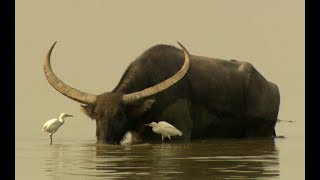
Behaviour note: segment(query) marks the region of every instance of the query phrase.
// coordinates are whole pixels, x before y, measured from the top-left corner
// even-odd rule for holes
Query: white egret
[[[60,126],[64,124],[64,118],[67,117],[72,117],[74,116],[64,113],[62,113],[57,120],[57,118],[56,118],[49,120],[43,125],[42,131],[50,133],[50,137],[51,143],[49,144],[52,144],[52,137],[53,133],[54,133],[58,130]]]
[[[178,136],[176,135],[182,136],[182,132],[176,128],[172,125],[164,121],[161,121],[157,123],[156,122],[152,122],[148,124],[144,124],[151,127],[152,127],[152,131],[154,132],[162,135],[162,142],[165,136],[166,137],[167,137],[172,141],[170,136]]]

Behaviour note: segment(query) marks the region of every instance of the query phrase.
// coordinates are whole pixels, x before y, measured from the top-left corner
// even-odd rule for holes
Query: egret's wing
[[[164,121],[160,121],[159,123],[158,121],[158,125],[161,127],[165,127],[167,128],[171,127],[176,128],[174,126]]]
[[[44,124],[42,130],[44,130],[51,124],[56,120],[58,119],[55,118],[50,120],[49,120],[45,123]]]
[[[43,127],[43,130],[50,132],[53,130],[56,130],[61,124],[59,120],[55,118],[56,119],[52,119],[46,122]]]
[[[180,135],[181,137],[182,133],[182,132],[172,125],[164,121],[159,121],[161,122],[158,122],[159,127],[164,127],[168,133],[174,135],[172,134]]]
[[[182,132],[176,128],[172,126],[173,127],[169,127],[165,130],[170,134],[173,135],[177,135],[182,136]]]

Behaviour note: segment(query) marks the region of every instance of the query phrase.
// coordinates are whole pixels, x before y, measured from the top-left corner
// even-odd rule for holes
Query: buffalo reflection
[[[254,178],[275,178],[279,177],[279,165],[278,152],[275,146],[273,139],[223,139],[219,140],[200,141],[195,141],[185,144],[168,143],[162,144],[143,144],[127,146],[96,145],[96,169],[101,177],[140,177],[144,176],[161,177],[179,177],[184,178],[197,177],[216,178],[220,179],[227,178],[237,178],[241,179]]]

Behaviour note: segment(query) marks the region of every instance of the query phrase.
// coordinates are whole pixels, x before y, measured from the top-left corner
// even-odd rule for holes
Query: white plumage
[[[42,131],[50,133],[51,144],[50,142],[51,145],[52,143],[52,137],[53,133],[54,133],[58,130],[60,126],[64,124],[64,118],[67,117],[72,117],[74,116],[64,113],[62,113],[57,120],[57,118],[56,118],[49,120],[43,125]]]
[[[162,142],[164,138],[164,137],[168,137],[171,141],[171,137],[169,136],[182,136],[182,132],[176,128],[172,125],[164,121],[161,121],[157,123],[155,122],[153,122],[149,124],[144,124],[151,127],[152,127],[152,131],[154,132],[162,135]]]

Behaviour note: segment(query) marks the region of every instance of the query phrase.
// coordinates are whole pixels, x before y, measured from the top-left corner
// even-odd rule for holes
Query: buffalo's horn
[[[167,79],[160,83],[153,86],[140,91],[128,94],[123,95],[122,99],[124,103],[130,104],[129,103],[137,101],[143,98],[145,98],[156,94],[160,92],[165,90],[173,85],[183,78],[189,69],[190,65],[190,56],[188,52],[183,45],[178,42],[177,43],[179,44],[183,51],[185,56],[185,60],[183,65],[179,71],[171,77]]]
[[[96,99],[97,96],[95,95],[85,93],[73,88],[66,84],[56,76],[51,67],[50,60],[51,53],[56,43],[57,42],[55,42],[50,49],[44,61],[44,72],[47,79],[51,86],[55,88],[58,91],[71,99],[84,104],[91,104],[95,103]]]

